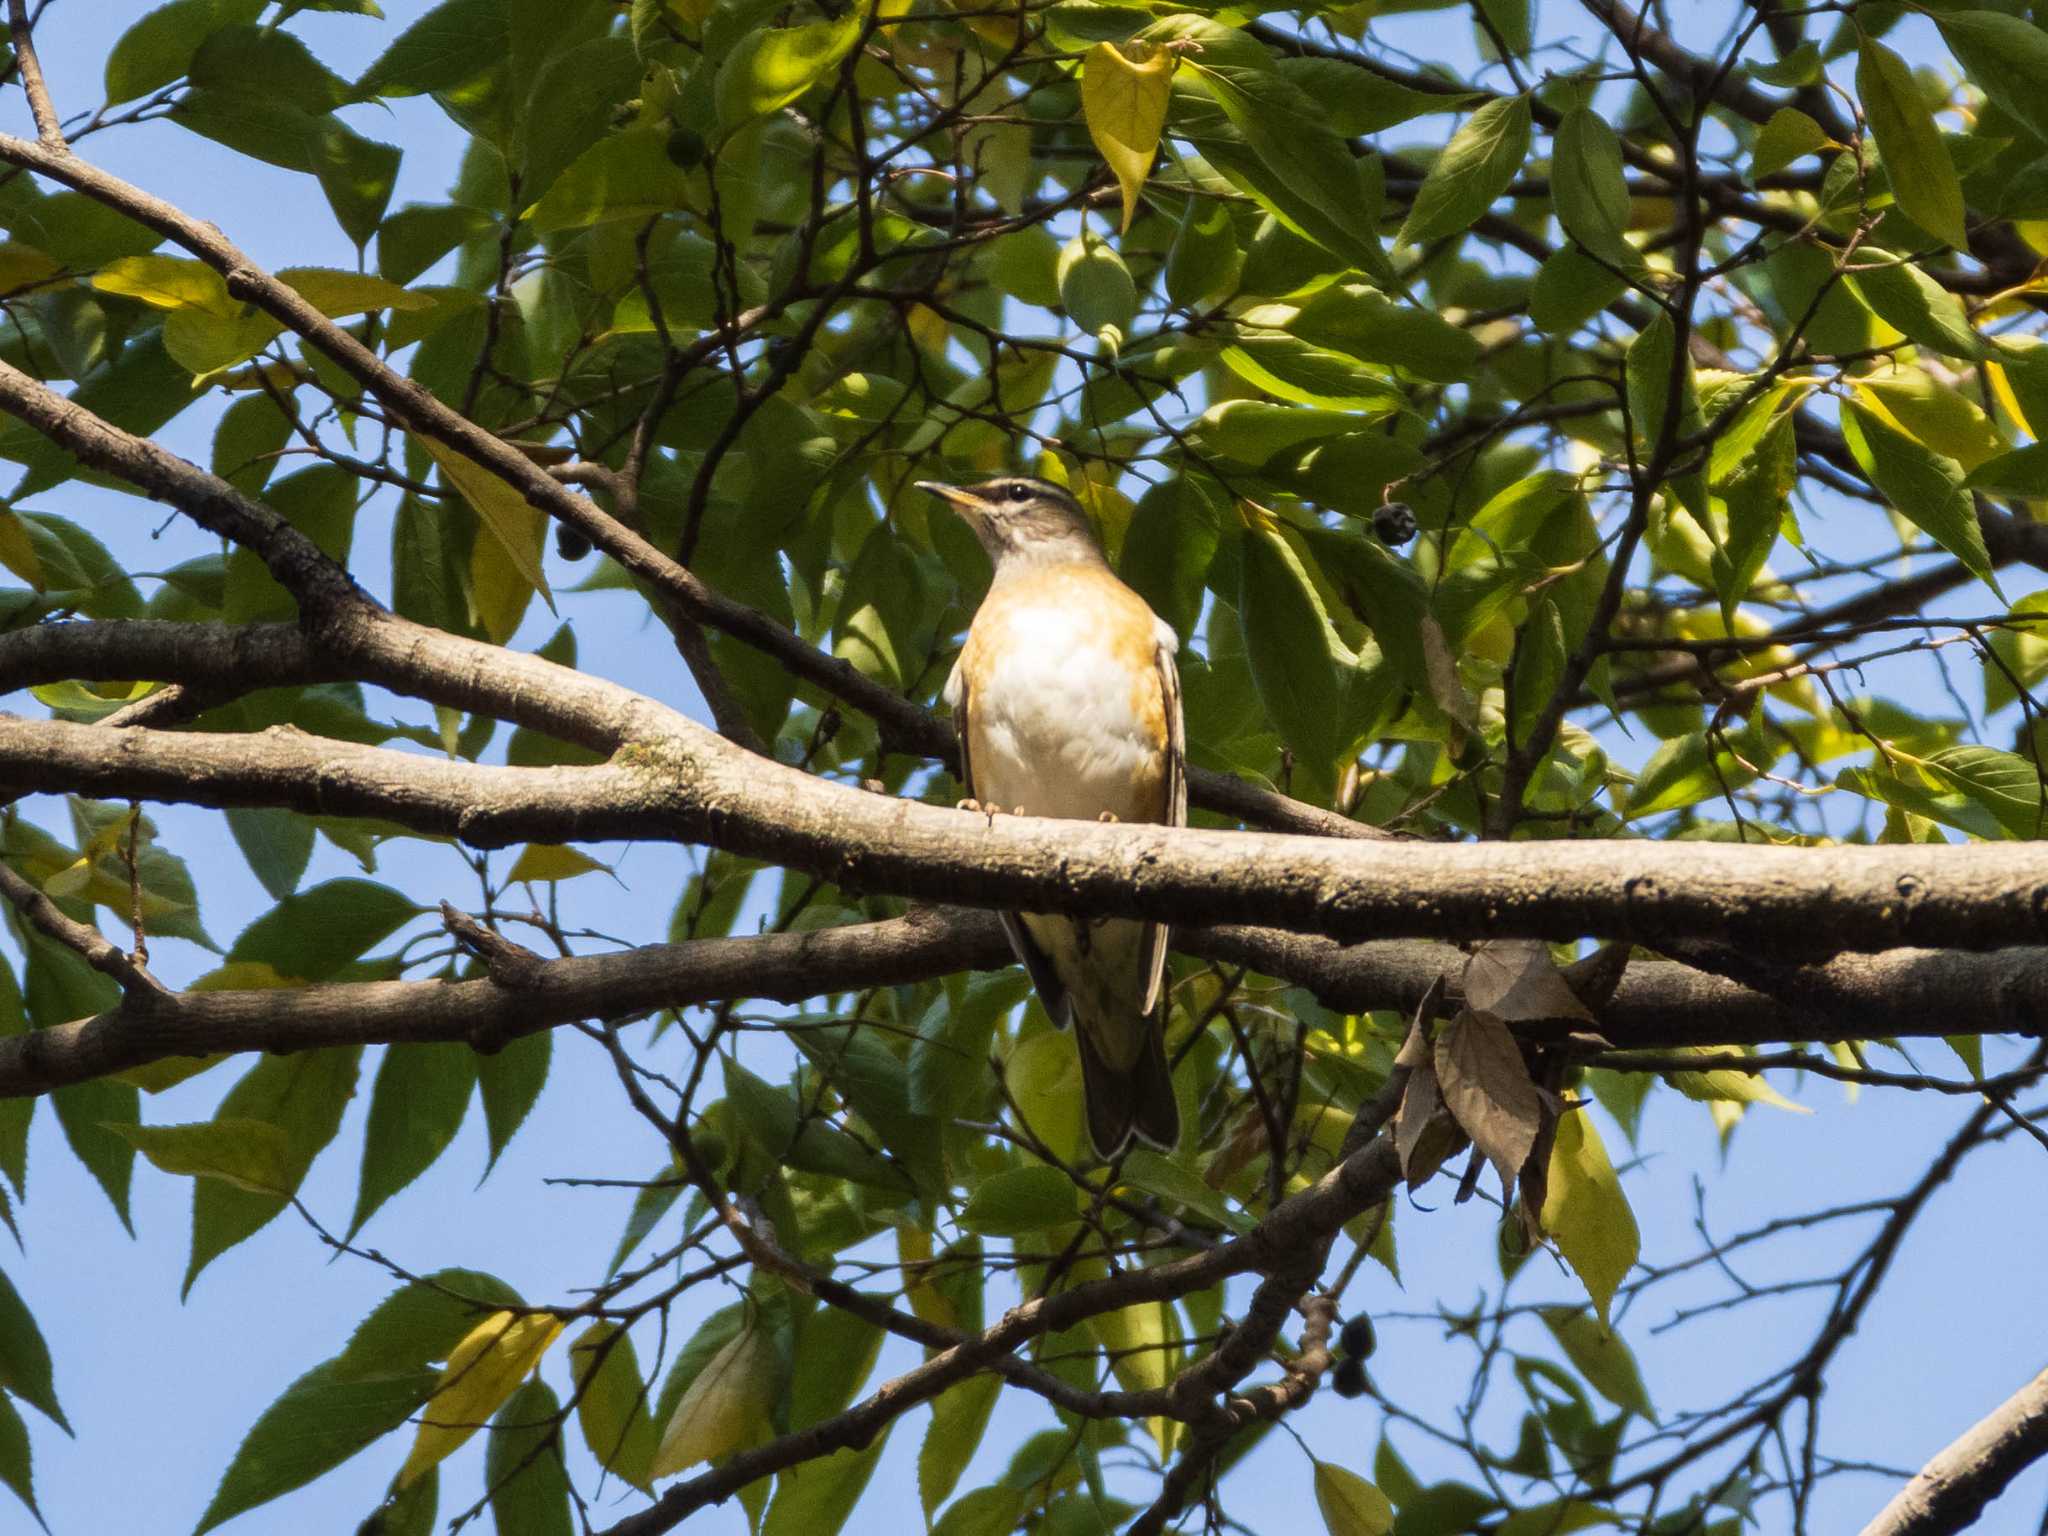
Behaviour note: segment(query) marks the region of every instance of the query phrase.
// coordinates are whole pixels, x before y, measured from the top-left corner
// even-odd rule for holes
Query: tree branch
[[[1927,1463],[1864,1529],[1861,1536],[1948,1536],[1973,1524],[1985,1508],[2020,1472],[2048,1453],[2048,1369],[2044,1371]]]

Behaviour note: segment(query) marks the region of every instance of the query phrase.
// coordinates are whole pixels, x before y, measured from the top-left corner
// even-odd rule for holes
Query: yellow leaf
[[[91,278],[92,285],[97,291],[130,297],[160,309],[197,308],[226,319],[234,319],[242,309],[228,294],[224,280],[213,269],[196,260],[157,255],[124,257],[108,264]]]
[[[1150,173],[1166,114],[1175,59],[1165,48],[1135,42],[1121,45],[1105,42],[1091,48],[1083,63],[1081,94],[1084,117],[1093,142],[1120,184],[1123,207],[1122,230],[1127,230],[1135,215],[1139,192]]]
[[[506,1309],[490,1315],[459,1342],[451,1353],[435,1393],[424,1407],[414,1445],[394,1484],[403,1489],[465,1442],[496,1412],[534,1367],[565,1325],[561,1319],[549,1313],[518,1315]]]
[[[1110,1358],[1111,1369],[1122,1386],[1129,1391],[1160,1390],[1167,1385],[1176,1362],[1178,1332],[1169,1303],[1145,1302],[1090,1318],[1091,1330]],[[1174,1421],[1155,1416],[1147,1421],[1163,1459],[1171,1454]]]
[[[1610,1305],[1617,1286],[1637,1260],[1640,1233],[1597,1130],[1582,1108],[1561,1115],[1550,1159],[1547,1192],[1541,1215],[1541,1226],[1554,1237],[1562,1254],[1587,1288],[1603,1324],[1608,1322]]]
[[[750,1319],[736,1336],[707,1361],[676,1406],[649,1467],[650,1479],[674,1475],[701,1461],[713,1460],[741,1447],[766,1425],[770,1395],[775,1388],[772,1367],[773,1345],[766,1332]]]
[[[513,882],[529,881],[545,883],[569,879],[579,875],[610,868],[573,848],[559,845],[528,844],[514,863],[508,877]]]
[[[19,242],[0,242],[0,292],[10,293],[45,282],[60,271],[59,264],[42,250]]]
[[[417,439],[440,468],[444,480],[470,505],[529,587],[540,592],[552,611],[554,605],[539,561],[545,518],[517,490],[464,455],[434,439],[422,436]]]
[[[1812,1113],[1810,1109],[1785,1098],[1759,1074],[1732,1067],[1716,1067],[1699,1070],[1667,1073],[1667,1080],[1688,1097],[1701,1101],[1733,1104],[1764,1103],[1795,1113]],[[1704,1061],[1737,1057],[1747,1053],[1738,1047],[1715,1048],[1689,1047],[1673,1053],[1700,1057]]]
[[[897,1228],[897,1245],[906,1285],[905,1293],[914,1314],[922,1320],[942,1327],[955,1328],[959,1326],[958,1312],[952,1300],[932,1283],[927,1271],[920,1267],[931,1259],[933,1251],[930,1230],[912,1225],[902,1225]]]
[[[1897,430],[1935,452],[1957,461],[1967,473],[2009,448],[1985,413],[1962,393],[1918,369],[1904,369],[1882,377],[1861,378],[1853,381],[1860,400]]]
[[[534,514],[524,528],[513,526],[510,536],[516,540],[530,535],[530,542],[519,555],[502,539],[483,532],[472,542],[467,596],[472,618],[495,644],[506,645],[517,630],[536,588],[525,567],[537,565],[545,528],[538,514]]]
[[[1992,388],[1994,397],[2016,425],[2029,437],[2039,441],[2040,437],[2028,419],[2012,387],[2004,366],[1995,362],[1987,362],[1983,366]]]
[[[1354,1473],[1328,1462],[1316,1460],[1314,1474],[1314,1484],[1317,1503],[1330,1536],[1388,1536],[1394,1525],[1394,1512],[1388,1499],[1376,1486]]]
[[[417,293],[369,274],[336,269],[300,268],[279,270],[275,275],[326,317],[337,318],[386,309],[420,311],[432,309],[437,301],[432,294]]]
[[[47,878],[42,884],[46,894],[58,900],[80,896],[91,882],[93,873],[91,856],[80,858],[70,865]]]

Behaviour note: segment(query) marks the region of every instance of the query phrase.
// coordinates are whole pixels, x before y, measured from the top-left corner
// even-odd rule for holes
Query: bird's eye
[[[1021,481],[1009,483],[1004,492],[1007,499],[1013,502],[1023,502],[1029,500],[1032,494],[1030,486],[1026,483]]]

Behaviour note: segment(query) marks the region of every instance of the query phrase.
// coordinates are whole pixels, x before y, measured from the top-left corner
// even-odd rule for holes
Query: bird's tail
[[[1108,1159],[1122,1152],[1134,1136],[1163,1151],[1171,1151],[1180,1139],[1180,1116],[1163,1042],[1163,1030],[1156,1020],[1140,1018],[1135,1024],[1144,1031],[1144,1044],[1130,1067],[1115,1068],[1098,1052],[1091,1029],[1079,1019],[1075,1031],[1082,1068],[1085,1107],[1091,1142],[1098,1155]]]

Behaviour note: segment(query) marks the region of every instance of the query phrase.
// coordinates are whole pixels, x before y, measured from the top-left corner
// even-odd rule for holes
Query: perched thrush
[[[1076,501],[1061,487],[1026,477],[1006,477],[963,488],[922,481],[918,487],[946,500],[974,531],[993,562],[994,578],[943,693],[954,714],[967,793],[986,810],[1059,818],[1185,824],[1186,808],[1183,723],[1174,631],[1113,574]],[[1167,928],[1157,922],[1004,913],[1004,928],[1054,1022],[1076,1027],[1090,1139],[1099,1155],[1114,1156],[1135,1136],[1166,1149],[1178,1141],[1179,1115],[1163,1044]]]

